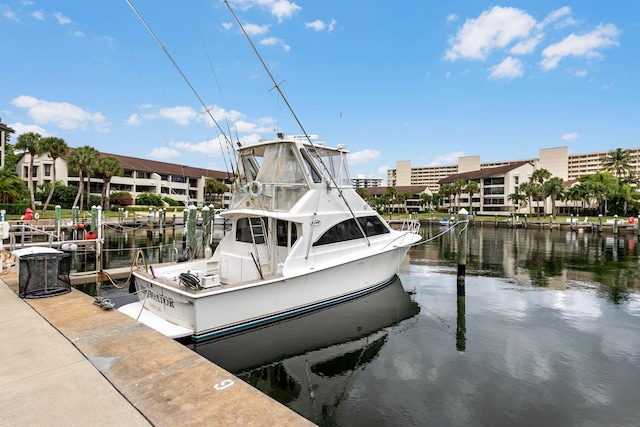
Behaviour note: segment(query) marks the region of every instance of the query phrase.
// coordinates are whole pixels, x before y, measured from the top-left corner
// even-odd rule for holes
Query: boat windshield
[[[322,171],[326,178],[333,178],[337,185],[341,187],[351,187],[352,185],[346,157],[347,152],[340,150],[317,148],[310,148],[309,151],[316,154],[311,157],[316,162],[318,169]],[[322,166],[323,163],[325,167]]]
[[[289,210],[309,188],[306,176],[298,157],[294,151],[295,147],[293,143],[282,142],[275,144],[271,144],[245,150],[241,155],[242,173],[245,183],[232,197],[231,206],[233,208],[250,206],[262,209],[277,210]],[[257,202],[249,204],[253,199]]]
[[[298,161],[293,152],[291,144],[276,144],[266,146],[259,171],[255,179],[263,183],[302,184],[306,183],[305,177],[302,169]]]

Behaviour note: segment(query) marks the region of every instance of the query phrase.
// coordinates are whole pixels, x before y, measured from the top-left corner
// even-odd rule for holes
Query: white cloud
[[[380,152],[376,150],[365,149],[361,151],[350,153],[348,155],[348,159],[350,164],[356,164],[369,162],[375,160],[380,157]]]
[[[315,31],[322,31],[325,27],[325,23],[319,19],[312,22],[305,23],[305,27],[311,29]]]
[[[18,122],[9,124],[9,127],[13,128],[16,132],[16,136],[26,133],[30,132],[34,132],[39,134],[44,137],[53,135],[41,127],[36,125],[28,125]]]
[[[138,114],[131,114],[125,123],[128,125],[133,126],[140,126],[141,124],[140,118],[139,118]]]
[[[300,6],[287,0],[231,0],[230,2],[234,8],[238,8],[242,10],[247,10],[255,6],[267,9],[271,15],[275,16],[280,22],[286,18],[290,18],[296,12],[302,9]]]
[[[550,45],[544,49],[542,53],[543,59],[541,63],[543,69],[547,71],[556,68],[561,60],[568,56],[593,58],[602,56],[598,50],[608,48],[619,45],[617,38],[620,33],[616,26],[609,24],[600,24],[595,30],[581,35],[571,34],[559,43]]]
[[[272,14],[277,17],[280,22],[286,18],[290,18],[296,12],[302,9],[301,7],[287,0],[278,0],[271,2],[265,2],[270,3],[269,8]]]
[[[31,14],[31,15],[34,19],[43,21],[45,19],[44,15],[42,11],[36,11]]]
[[[7,11],[3,11],[2,15],[6,18],[10,20],[17,21],[19,21],[14,11],[10,10],[5,10]]]
[[[233,24],[229,22],[224,22],[221,24],[224,29],[229,30],[233,28]]]
[[[181,125],[188,125],[192,119],[196,118],[198,114],[193,108],[185,106],[177,106],[170,108],[164,108],[160,109],[158,113],[162,117],[170,119]]]
[[[179,151],[168,147],[161,147],[155,148],[148,154],[148,157],[158,159],[169,159],[178,157],[182,154]]]
[[[379,177],[384,177],[384,179],[386,179],[388,168],[389,170],[389,166],[385,165],[386,166],[382,166],[377,169],[376,172]]]
[[[171,145],[176,148],[192,152],[201,153],[210,155],[215,156],[223,154],[223,148],[226,144],[226,140],[221,136],[215,138],[211,140],[206,140],[199,143],[179,142],[171,142]]]
[[[285,43],[282,39],[275,37],[267,37],[269,38],[262,39],[259,43],[260,45],[269,46],[275,46],[279,45],[284,49],[282,50],[288,51],[290,50],[290,46]]]
[[[323,21],[318,19],[312,22],[309,22],[305,23],[305,27],[313,30],[318,32],[327,29],[328,32],[332,32],[337,22],[335,19],[332,19],[329,24],[327,24]]]
[[[460,157],[464,156],[464,151],[458,151],[456,152],[452,152],[437,156],[434,159],[428,166],[438,166],[456,164]]]
[[[270,26],[268,25],[260,25],[262,26],[255,24],[248,23],[250,24],[244,24],[243,27],[247,33],[247,34],[252,35],[257,35],[266,34],[269,30]]]
[[[233,122],[239,120],[245,116],[241,113],[235,110],[230,110],[228,111],[223,108],[218,107],[216,104],[207,108],[208,112],[203,110],[196,120],[199,122],[204,122],[211,126],[215,126],[214,122],[211,120],[211,116],[219,123],[225,121],[229,121]]]
[[[30,96],[22,95],[12,100],[13,105],[17,107],[27,109],[29,117],[37,124],[53,124],[58,127],[64,129],[85,129],[91,124],[97,131],[108,131],[106,119],[101,113],[91,113],[77,106],[68,103],[44,101]]]
[[[495,6],[491,10],[485,11],[476,19],[467,19],[456,35],[449,40],[451,48],[447,50],[445,58],[452,61],[461,58],[484,60],[493,50],[504,48],[511,43],[518,40],[527,38],[536,23],[535,19],[525,12],[516,8]]]
[[[522,63],[519,59],[511,57],[507,57],[504,61],[497,65],[491,68],[492,72],[489,76],[490,79],[498,79],[505,78],[512,79],[520,77],[524,74],[523,69]]]
[[[561,136],[561,139],[571,141],[579,139],[580,135],[576,132],[571,132],[573,133],[568,133]]]
[[[520,55],[529,54],[533,52],[535,48],[543,39],[542,35],[538,34],[538,35],[531,37],[516,44],[508,51],[513,54]]]
[[[544,27],[551,23],[556,21],[563,17],[571,14],[571,10],[569,6],[564,6],[549,13],[549,14],[539,25],[540,27]]]
[[[585,70],[578,70],[573,74],[577,77],[586,77],[587,73],[587,71]]]
[[[72,20],[61,13],[60,12],[56,12],[53,16],[55,17],[60,25],[65,25],[70,24],[73,22]]]
[[[447,17],[447,21],[449,22],[453,22],[457,21],[458,17],[456,14],[451,14]]]

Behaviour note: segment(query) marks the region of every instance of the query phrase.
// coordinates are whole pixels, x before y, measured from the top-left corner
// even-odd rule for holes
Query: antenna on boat
[[[160,46],[189,87],[203,107],[205,111],[214,123],[224,138],[226,143],[233,148],[233,145],[229,138],[202,99],[190,82],[179,66],[168,51],[144,19],[133,5],[130,0],[126,0],[127,3],[148,31]]]
[[[231,7],[228,0],[224,0],[227,7],[249,43],[268,75],[270,79],[288,108],[295,120],[302,131],[305,138],[314,149],[316,148],[312,140],[311,136],[307,133],[292,107],[289,103],[280,86],[275,79],[246,31]],[[342,190],[335,180],[320,156],[318,156],[318,159],[327,173],[330,180],[334,185],[349,211],[350,212],[368,245],[370,245],[370,242],[367,236],[352,210],[342,191]]]

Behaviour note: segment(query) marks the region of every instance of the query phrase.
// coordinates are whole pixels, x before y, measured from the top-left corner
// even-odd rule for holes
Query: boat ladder
[[[253,243],[254,253],[251,254],[253,259],[255,253],[254,263],[255,263],[261,277],[263,278],[262,269],[260,260],[259,251],[257,245],[260,244],[266,244],[267,248],[268,260],[270,257],[270,253],[268,245],[268,238],[266,229],[266,225],[264,219],[260,217],[249,217],[249,227]]]

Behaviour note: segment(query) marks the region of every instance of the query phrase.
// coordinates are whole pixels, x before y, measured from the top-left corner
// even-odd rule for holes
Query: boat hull
[[[145,273],[134,272],[140,301],[120,310],[130,315],[142,312],[139,320],[162,333],[173,338],[189,336],[196,342],[259,326],[323,308],[359,297],[387,286],[393,282],[400,263],[406,254],[408,247],[395,247],[377,254],[324,269],[316,270],[290,277],[281,277],[238,286],[219,286],[208,290],[193,292],[168,287],[153,279]],[[163,272],[159,270],[155,273],[159,276]],[[182,266],[184,272],[187,266]]]

